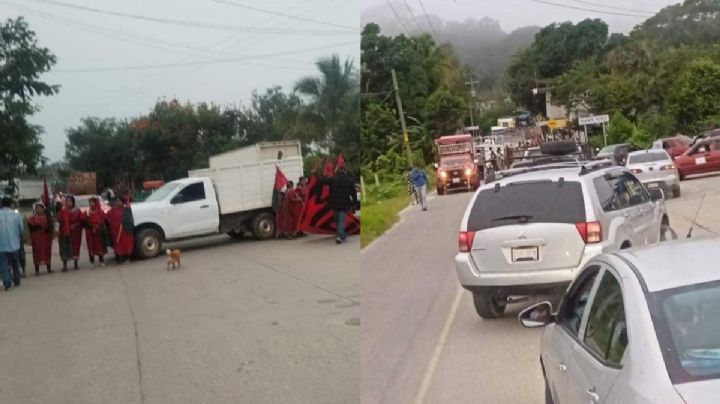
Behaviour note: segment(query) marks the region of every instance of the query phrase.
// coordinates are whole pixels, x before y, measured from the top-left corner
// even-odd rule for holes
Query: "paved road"
[[[412,207],[402,215],[401,223],[361,252],[363,306],[362,311],[362,400],[363,404],[484,403],[543,403],[543,384],[541,371],[538,363],[540,330],[523,329],[517,322],[516,315],[528,302],[509,305],[504,320],[483,321],[475,313],[469,292],[461,291],[451,261],[457,250],[457,234],[462,214],[472,194],[462,193],[438,197],[431,200],[428,213]],[[720,235],[720,175],[685,180],[682,184],[683,197],[667,202],[672,227],[684,238],[698,208],[702,195],[706,195],[699,217],[700,226],[693,231],[694,238]]]
[[[164,258],[93,270],[86,267],[76,272],[27,277],[20,288],[0,295],[0,402],[10,404],[56,403],[60,404],[133,403],[355,403],[359,395],[359,237],[352,237],[347,245],[336,246],[331,238],[310,237],[291,241],[234,241],[222,236],[180,244],[183,249],[183,269],[167,273]]]

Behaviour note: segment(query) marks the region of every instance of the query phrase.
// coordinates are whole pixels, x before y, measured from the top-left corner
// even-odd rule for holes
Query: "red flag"
[[[335,233],[336,227],[333,211],[327,207],[327,200],[329,196],[329,185],[320,185],[316,176],[311,176],[307,187],[308,191],[305,208],[300,225],[301,231],[312,234],[323,234],[330,235]],[[359,234],[361,229],[360,222],[360,218],[348,211],[346,218],[346,232],[349,234]]]
[[[50,209],[50,199],[48,185],[47,179],[45,176],[43,187],[42,202],[46,209]]]
[[[276,164],[276,171],[275,180],[272,197],[272,206],[273,210],[277,212],[280,207],[280,190],[287,185],[288,181],[287,177],[282,172]]]

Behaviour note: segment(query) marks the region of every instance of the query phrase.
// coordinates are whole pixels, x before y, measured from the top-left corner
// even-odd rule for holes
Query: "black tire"
[[[674,187],[672,193],[674,198],[679,198],[681,195],[681,191],[680,186],[676,186],[678,187]]]
[[[540,152],[545,155],[558,156],[565,155],[577,152],[577,144],[573,141],[553,141],[544,143],[540,147]]]
[[[256,215],[252,220],[252,232],[256,239],[261,240],[266,240],[274,237],[276,230],[275,216],[268,212],[264,212]]]
[[[153,258],[159,255],[162,249],[163,240],[160,232],[152,228],[144,228],[137,233],[136,240],[136,254],[141,258]]]
[[[495,319],[503,317],[506,306],[506,298],[473,292],[473,301],[477,314],[484,319]]]
[[[631,248],[632,246],[630,242],[626,241],[622,243],[620,247],[621,250]]]
[[[443,195],[447,192],[446,191],[444,187],[439,187],[439,185],[436,189],[438,195]]]

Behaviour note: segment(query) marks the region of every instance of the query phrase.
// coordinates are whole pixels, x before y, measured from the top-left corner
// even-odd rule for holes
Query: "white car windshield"
[[[647,153],[634,154],[629,156],[628,160],[628,164],[634,164],[647,163],[661,161],[669,161],[670,157],[666,153],[660,152],[645,152]]]
[[[657,302],[655,310],[661,313],[655,327],[670,377],[674,384],[686,382],[720,378],[720,281],[656,292],[651,295],[650,300]]]
[[[164,200],[167,196],[175,190],[179,185],[178,183],[172,183],[172,182],[164,185],[156,190],[150,195],[146,198],[144,202],[155,202]]]
[[[605,147],[598,152],[598,154],[604,154],[602,155],[609,154],[613,154],[615,149],[620,145],[611,145]]]

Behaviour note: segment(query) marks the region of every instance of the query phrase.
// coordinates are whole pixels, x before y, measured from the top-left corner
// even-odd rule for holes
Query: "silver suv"
[[[460,283],[473,294],[476,311],[483,318],[497,318],[503,315],[509,296],[562,293],[583,264],[599,253],[654,243],[664,239],[670,230],[662,191],[658,189],[648,191],[629,170],[602,161],[583,163],[563,163],[505,172],[502,178],[493,183],[484,185],[477,190],[465,211],[459,235],[459,252],[454,259]]]

